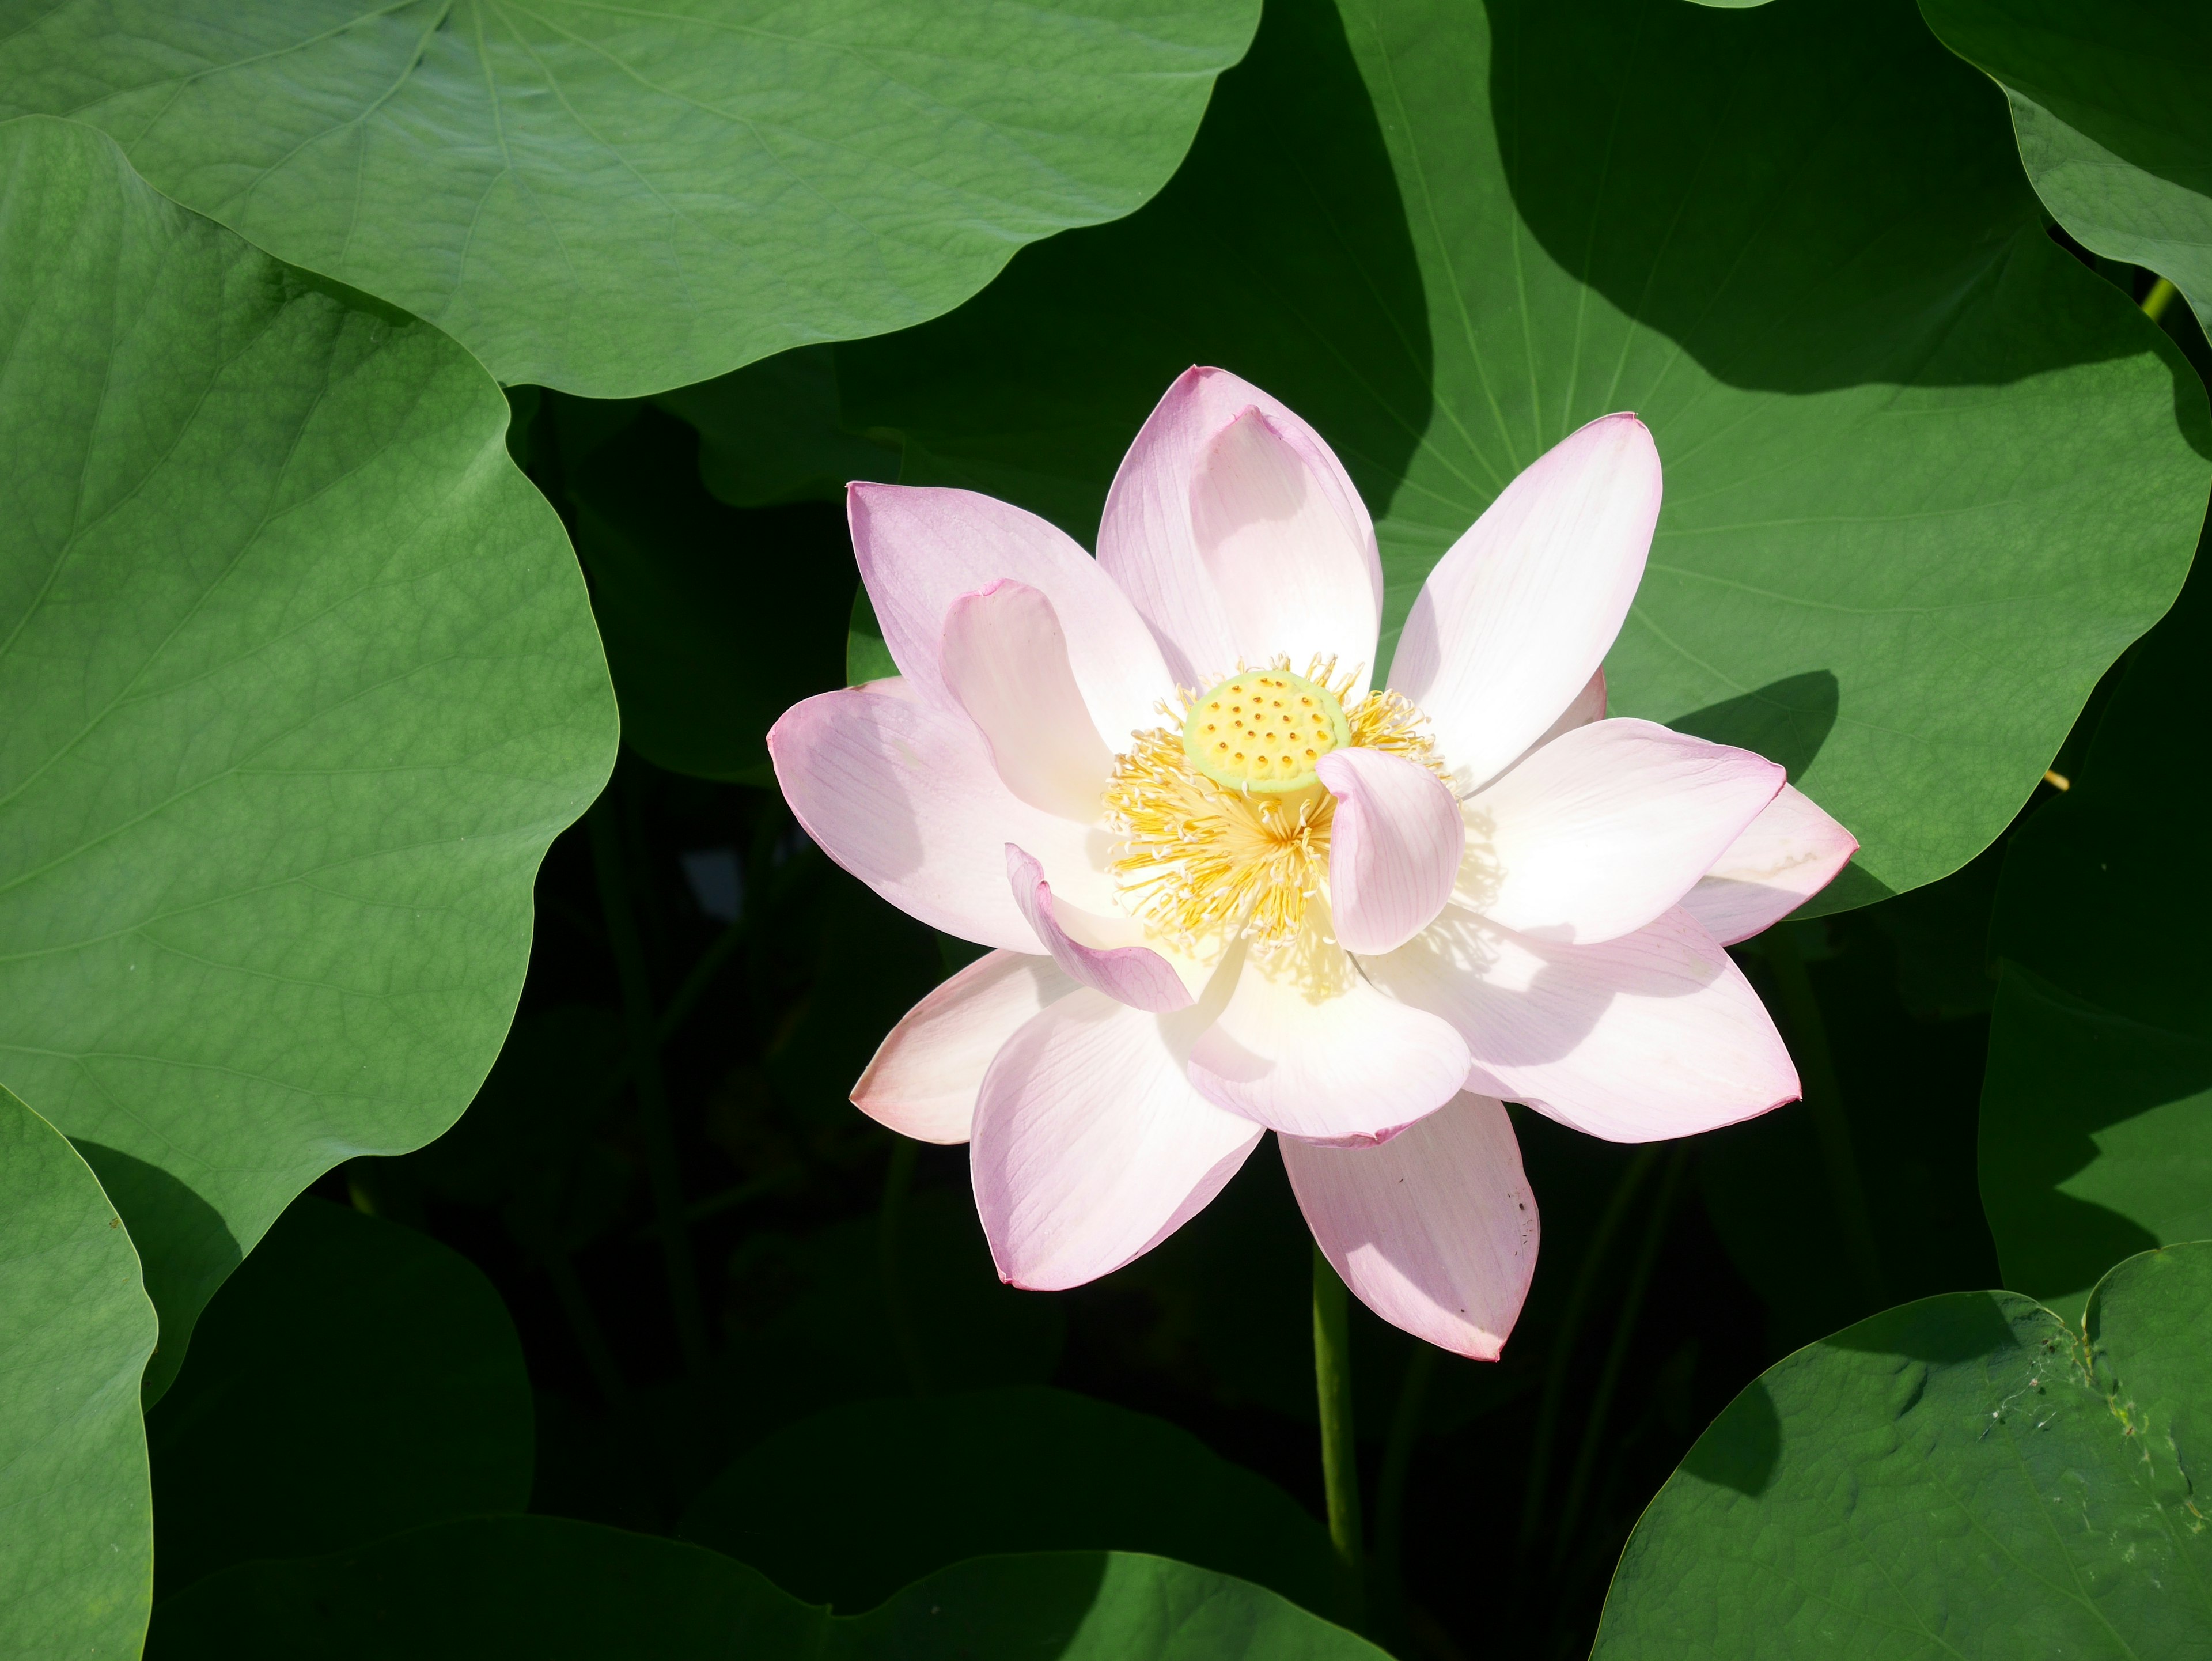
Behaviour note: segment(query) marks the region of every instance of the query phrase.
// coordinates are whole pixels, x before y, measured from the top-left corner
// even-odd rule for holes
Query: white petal
[[[1098,733],[1070,667],[1066,636],[1050,600],[1036,588],[1008,581],[955,599],[945,618],[940,653],[941,672],[949,692],[983,733],[1000,778],[1013,794],[1036,807],[1088,825],[1100,818],[1100,799],[1112,767],[1112,753]]]
[[[1661,501],[1661,467],[1650,435],[1633,415],[1613,415],[1592,423],[1559,443],[1517,477],[1434,568],[1411,611],[1388,682],[1425,711],[1462,794],[1496,777],[1555,722],[1584,688],[1620,630],[1641,578]]]
[[[1725,952],[1680,908],[1644,929],[1598,946],[1553,945],[1510,933],[1455,905],[1406,948],[1362,964],[1380,988],[1458,1026],[1473,1059],[1468,1088],[1525,1103],[1578,1129],[1616,1141],[1646,1141],[1687,1135],[1753,1116],[1798,1097],[1799,1083],[1789,1054],[1761,1002]]]
[[[1802,793],[1786,784],[1767,807],[1716,861],[1704,878],[1682,898],[1682,906],[1721,943],[1730,944],[1758,934],[1790,914],[1827,885],[1841,871],[1858,846],[1855,837]]]
[[[1279,1138],[1290,1179],[1316,1241],[1350,1290],[1381,1317],[1434,1345],[1478,1360],[1496,1360],[1526,1299],[1537,1257],[1540,1221],[1509,1116],[1500,1103],[1486,1096],[1465,1094],[1379,1147],[1333,1147]]]
[[[1218,1019],[1198,1037],[1192,1050],[1188,1076],[1202,1092],[1219,1105],[1285,1134],[1328,1141],[1374,1141],[1434,1110],[1459,1091],[1467,1075],[1469,1053],[1449,1022],[1392,1000],[1369,985],[1343,952],[1321,940],[1294,942],[1265,962],[1248,958]]]
[[[1194,996],[1167,958],[1137,943],[1097,944],[1080,939],[1064,926],[1041,864],[1019,848],[1010,843],[1006,850],[1007,876],[1018,905],[1062,970],[1075,980],[1134,1008],[1161,1014],[1186,1007],[1194,1002]],[[1127,925],[1129,934],[1139,932],[1133,922]]]
[[[1559,941],[1591,944],[1633,932],[1674,906],[1771,800],[1784,782],[1784,769],[1755,755],[1638,720],[1615,719],[1580,727],[1540,749],[1461,806],[1468,834],[1455,897],[1459,903],[1515,931]]]
[[[868,689],[850,689],[810,697],[785,713],[767,740],[780,787],[803,829],[830,857],[902,910],[947,933],[983,944],[1042,955],[1045,950],[1007,890],[1004,849],[1010,841],[1030,849],[1058,887],[1081,898],[1091,885],[1111,885],[1100,874],[1107,835],[1032,807],[1006,790],[974,724],[958,710]]]
[[[1000,1276],[1020,1287],[1054,1291],[1092,1281],[1139,1256],[1202,1208],[1242,1165],[1263,1133],[1260,1126],[1206,1102],[1186,1080],[1179,1026],[1188,1016],[1154,1017],[1083,988],[1037,1014],[1003,1047],[984,1078],[975,1115],[970,1165],[978,1208]]]
[[[1051,601],[1066,636],[1070,664],[1100,734],[1118,749],[1129,733],[1158,724],[1158,703],[1173,693],[1173,684],[1147,628],[1115,584],[1073,539],[1042,519],[988,496],[958,490],[855,483],[848,490],[848,520],[860,570],[891,658],[924,699],[950,703],[939,670],[940,631],[956,599],[1009,579],[1037,589]]]
[[[851,1094],[855,1106],[900,1135],[929,1142],[952,1145],[968,1141],[979,1086],[990,1062],[1005,1043],[1036,1013],[1077,989],[1076,984],[1050,958],[996,950],[962,969],[916,1004],[883,1042]]]
[[[1378,551],[1365,508],[1334,453],[1308,424],[1264,391],[1219,369],[1194,368],[1178,378],[1143,426],[1118,471],[1101,524],[1098,559],[1152,628],[1180,685],[1203,691],[1243,661],[1257,665],[1285,653],[1299,672],[1311,654],[1338,655],[1345,671],[1358,670],[1355,693],[1364,691],[1371,675],[1382,593]]]
[[[1329,752],[1316,765],[1321,781],[1336,800],[1331,835],[1329,901],[1338,941],[1348,951],[1358,953],[1389,952],[1409,940],[1437,916],[1451,897],[1466,842],[1466,824],[1448,787],[1429,770],[1407,758],[1378,751],[1354,748]]]

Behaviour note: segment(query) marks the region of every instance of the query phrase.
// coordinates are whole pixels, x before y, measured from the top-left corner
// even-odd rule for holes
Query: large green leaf
[[[796,344],[871,334],[933,317],[983,287],[1024,243],[1127,213],[1157,191],[1182,158],[1218,72],[1238,59],[1256,22],[1257,0],[947,0],[920,9],[900,0],[829,0],[805,5],[693,0],[633,9],[586,0],[32,0],[0,33],[0,113],[75,115],[111,131],[154,184],[288,260],[341,279],[440,324],[507,381],[536,381],[596,396],[633,395],[703,380]]]
[[[1320,1524],[1274,1484],[1217,1456],[1188,1432],[1159,1420],[1068,1391],[1031,1388],[870,1401],[829,1411],[787,1427],[744,1454],[691,1504],[678,1532],[757,1567],[793,1595],[848,1611],[869,1609],[928,1572],[986,1553],[1108,1548],[1156,1553],[1267,1585],[1288,1597],[1333,1614],[1337,1580],[1329,1539]]]
[[[487,1655],[530,1656],[538,1661],[601,1661],[616,1655],[678,1661],[1212,1661],[1238,1654],[1283,1661],[1379,1661],[1381,1652],[1265,1590],[1170,1560],[1127,1554],[1071,1553],[978,1558],[924,1579],[870,1615],[842,1618],[783,1594],[756,1571],[702,1548],[582,1523],[526,1517],[476,1519],[403,1534],[361,1550],[302,1562],[246,1565],[211,1578],[161,1607],[146,1653],[155,1661],[294,1658],[476,1661]]]
[[[1708,1429],[1644,1515],[1624,1552],[1593,1653],[1594,1661],[1811,1658],[2064,1657],[2084,1661],[2202,1661],[2212,1653],[2212,1534],[2201,1507],[2212,1411],[2203,1344],[2212,1300],[2212,1241],[2138,1256],[2112,1271],[2090,1302],[2085,1334],[2030,1300],[2009,1293],[1953,1293],[1888,1311],[1788,1358],[1753,1383]]]
[[[2180,583],[2207,496],[2204,393],[2158,329],[2049,240],[2006,131],[2002,96],[1930,38],[1905,0],[1808,0],[1736,12],[1637,0],[1376,0],[1334,12],[1316,0],[1284,0],[1218,94],[1189,161],[1156,202],[1126,221],[1030,249],[977,301],[928,326],[836,349],[847,427],[904,435],[908,482],[962,484],[1023,502],[1087,538],[1121,450],[1173,374],[1195,360],[1237,370],[1304,413],[1340,451],[1378,518],[1393,630],[1432,562],[1517,471],[1576,425],[1610,409],[1640,411],[1666,466],[1667,498],[1643,592],[1607,665],[1616,709],[1765,751],[1862,839],[1858,865],[1814,905],[1832,910],[1944,875],[1993,839],[2039,777],[2102,669],[2163,611]]]
[[[2008,1281],[2070,1314],[2106,1267],[2148,1245],[2212,1236],[2212,964],[2203,946],[2212,923],[2212,872],[2204,860],[2203,828],[2212,810],[2212,734],[2191,715],[2212,632],[2212,571],[2193,579],[2182,600],[2131,658],[2065,794],[2039,811],[2009,842],[1990,936],[2002,966],[1982,1099],[1979,1156],[1982,1195]]]
[[[209,1306],[177,1382],[148,1419],[155,1492],[158,1560],[163,1597],[232,1561],[325,1554],[411,1526],[470,1514],[523,1510],[531,1497],[532,1400],[520,1342],[496,1290],[466,1259],[416,1232],[305,1196],[293,1205]]]
[[[2071,234],[2097,253],[2143,265],[2173,280],[2202,316],[2212,316],[2212,100],[2206,96],[2212,58],[2212,10],[2192,0],[1920,0],[1929,25],[1947,44],[2000,82],[2009,101],[2021,161],[2043,202]]]
[[[0,1622],[9,1655],[27,1661],[134,1654],[146,1626],[152,1591],[153,1523],[145,1436],[138,1409],[140,1378],[155,1342],[156,1323],[131,1244],[94,1174],[57,1130],[0,1089],[0,1514],[9,1545],[0,1552]]]
[[[529,949],[532,877],[547,844],[592,798],[612,764],[614,711],[581,579],[555,515],[506,457],[506,404],[479,364],[436,330],[279,264],[154,192],[93,129],[37,117],[0,126],[0,454],[9,516],[0,538],[0,1079],[79,1143],[131,1227],[164,1329],[147,1388],[158,1395],[205,1299],[298,1191],[349,1154],[419,1146],[461,1113],[512,1018]]]

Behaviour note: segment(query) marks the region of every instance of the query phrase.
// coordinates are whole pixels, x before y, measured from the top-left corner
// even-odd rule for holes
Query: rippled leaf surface
[[[1855,1325],[1770,1367],[1706,1431],[1632,1536],[1610,1592],[1594,1659],[2032,1655],[2197,1661],[2212,1652],[2212,1531],[2203,1513],[2203,1473],[2212,1445],[2212,1390],[2203,1368],[2203,1336],[2212,1305],[2212,1242],[2132,1256],[2103,1280],[2079,1329],[2014,1293],[1954,1293],[1902,1306]]]
[[[435,322],[474,350],[499,376],[607,398],[699,381],[793,345],[874,333],[931,317],[976,291],[1026,242],[1127,213],[1158,189],[1182,159],[1218,74],[1242,54],[1259,12],[1256,0],[945,0],[921,8],[896,0],[674,0],[634,8],[583,0],[62,0],[9,27],[0,47],[0,113],[63,113],[113,133],[155,185],[290,262],[331,275]]]
[[[148,1393],[173,1375],[196,1312],[241,1256],[315,1176],[352,1153],[418,1147],[454,1121],[489,1067],[513,1013],[531,943],[531,881],[547,844],[595,795],[613,759],[614,709],[581,577],[556,516],[507,459],[505,400],[478,363],[435,329],[280,264],[152,191],[92,128],[34,117],[0,126],[0,1080],[70,1135],[93,1165],[133,1234],[164,1329]]]
[[[27,1660],[135,1653],[147,1622],[152,1590],[153,1530],[145,1435],[138,1409],[140,1376],[154,1344],[156,1323],[131,1240],[91,1171],[56,1129],[0,1089],[0,1510],[9,1544],[0,1555],[0,1614],[9,1653]]]

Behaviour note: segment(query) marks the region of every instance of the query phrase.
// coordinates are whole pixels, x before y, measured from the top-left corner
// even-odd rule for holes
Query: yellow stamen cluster
[[[1313,775],[1313,764],[1330,749],[1355,745],[1403,755],[1442,773],[1418,711],[1396,693],[1378,691],[1347,704],[1355,676],[1338,676],[1334,659],[1316,660],[1303,675],[1291,675],[1286,657],[1258,672],[1245,670],[1206,694],[1180,693],[1180,709],[1162,708],[1174,725],[1137,733],[1117,762],[1104,799],[1109,823],[1122,842],[1113,867],[1129,908],[1153,931],[1187,952],[1208,956],[1241,934],[1263,955],[1297,936],[1326,878],[1334,799]],[[1291,757],[1260,768],[1260,745],[1249,743],[1241,769],[1232,750],[1217,762],[1206,747],[1222,736],[1202,731],[1210,715],[1218,727],[1230,704],[1254,700],[1249,708],[1278,719],[1262,733],[1296,733],[1297,748],[1280,737],[1274,749]]]

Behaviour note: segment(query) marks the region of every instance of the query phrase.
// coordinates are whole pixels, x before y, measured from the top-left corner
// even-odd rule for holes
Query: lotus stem
[[[1328,1530],[1345,1584],[1346,1604],[1355,1628],[1364,1621],[1364,1573],[1360,1501],[1351,1377],[1349,1299],[1346,1287],[1316,1244],[1312,1255],[1315,1367]]]
[[[607,794],[603,794],[586,815],[596,876],[610,944],[617,970],[649,1183],[679,1343],[688,1367],[696,1372],[707,1358],[705,1325],[684,1219],[681,1179],[659,1053],[659,1034],[640,934],[629,897],[619,831]]]
[[[1822,1015],[1790,925],[1785,923],[1767,931],[1761,940],[1794,1056],[1800,1067],[1804,1104],[1810,1112],[1821,1153],[1831,1197],[1842,1227],[1843,1243],[1870,1314],[1887,1302],[1878,1247]]]

